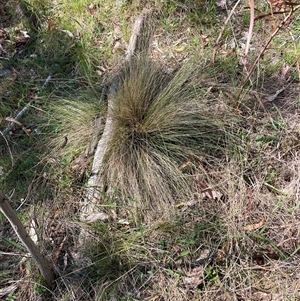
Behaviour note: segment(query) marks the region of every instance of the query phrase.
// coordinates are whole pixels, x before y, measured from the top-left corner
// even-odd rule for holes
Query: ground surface
[[[300,13],[296,10],[284,24],[280,23],[293,9],[283,1],[277,1],[271,8],[265,1],[257,1],[255,15],[264,17],[256,20],[245,71],[243,56],[249,24],[249,3],[241,1],[234,10],[232,1],[93,1],[12,1],[0,1],[0,118],[1,123],[0,166],[1,188],[10,198],[11,203],[37,243],[54,264],[59,275],[56,288],[50,291],[45,288],[36,267],[2,215],[0,221],[0,298],[4,300],[241,300],[300,300],[300,118],[299,56],[300,52]],[[105,116],[105,105],[99,102],[104,84],[110,73],[125,54],[134,18],[146,8],[152,10],[155,29],[151,39],[151,58],[159,62],[170,72],[174,72],[192,56],[199,55],[205,67],[199,81],[203,87],[202,97],[213,110],[227,110],[237,122],[232,124],[232,131],[239,139],[237,144],[227,144],[224,155],[211,159],[210,154],[187,158],[178,168],[190,175],[194,193],[193,199],[174,200],[175,213],[169,216],[158,214],[158,219],[147,222],[131,214],[130,202],[121,205],[113,198],[99,205],[108,218],[91,224],[79,222],[79,205],[85,191],[85,184],[90,174],[92,158],[84,158],[92,136],[95,117]],[[279,25],[280,29],[256,65],[255,60]],[[21,125],[12,120],[29,103],[28,109],[20,119]],[[244,86],[244,81],[253,63],[256,68]],[[79,233],[83,228],[89,234],[78,240]],[[224,23],[233,8],[234,12],[226,27]],[[215,64],[211,63],[215,51]]]

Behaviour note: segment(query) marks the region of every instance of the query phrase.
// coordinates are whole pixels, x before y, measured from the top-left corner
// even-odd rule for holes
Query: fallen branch
[[[129,62],[134,55],[136,51],[138,39],[141,33],[141,30],[144,24],[144,17],[145,16],[141,15],[139,16],[138,16],[134,24],[132,31],[132,35],[131,35],[128,47],[126,59]]]
[[[109,89],[108,98],[108,107],[107,116],[103,133],[97,145],[94,157],[91,174],[87,184],[87,188],[82,209],[81,210],[81,221],[88,221],[90,216],[95,213],[96,203],[100,200],[102,191],[104,187],[100,180],[100,176],[103,166],[104,159],[111,137],[112,139],[113,122],[112,118],[113,104],[113,100],[117,92],[118,88],[118,84],[119,78],[117,74],[113,79]],[[126,57],[125,61],[130,62],[131,58],[136,54],[138,47],[141,52],[144,45],[140,45],[139,42],[145,42],[143,41],[138,41],[141,36],[145,23],[146,14],[141,14],[143,15],[138,16],[133,26],[132,33],[129,43]]]
[[[93,162],[91,175],[88,181],[87,186],[86,194],[83,207],[81,211],[81,217],[82,221],[89,219],[89,215],[93,213],[95,207],[95,203],[100,200],[100,194],[103,188],[99,185],[100,181],[99,177],[103,164],[103,160],[111,137],[112,127],[112,119],[111,115],[112,109],[112,99],[116,91],[113,91],[112,88],[110,94],[108,98],[108,109],[106,121],[104,130],[100,140],[99,141],[95,153]]]
[[[40,251],[36,245],[32,240],[26,231],[23,225],[19,219],[16,213],[11,206],[2,191],[0,189],[0,209],[4,215],[10,223],[13,229],[21,241],[26,247],[29,252],[36,263],[41,273],[49,287],[51,287],[54,285],[55,275],[50,262],[42,255]]]

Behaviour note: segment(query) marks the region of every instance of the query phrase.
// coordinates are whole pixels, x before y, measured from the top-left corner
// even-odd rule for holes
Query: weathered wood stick
[[[55,274],[51,264],[42,254],[36,245],[30,237],[26,231],[23,225],[15,212],[9,203],[2,191],[0,189],[0,209],[4,215],[10,223],[13,229],[21,241],[26,247],[29,252],[36,263],[41,273],[49,287],[53,287],[55,278]]]
[[[117,92],[118,88],[118,76],[115,76],[110,86],[108,96],[108,107],[106,120],[104,130],[102,135],[97,145],[94,157],[91,174],[87,184],[87,188],[83,204],[81,211],[81,220],[84,221],[88,219],[89,215],[94,214],[95,204],[101,199],[101,193],[103,190],[100,179],[100,174],[102,170],[104,158],[112,135],[113,125],[112,115],[113,105],[113,100]],[[132,33],[129,43],[126,57],[126,61],[130,62],[131,58],[135,55],[138,45],[138,40],[141,35],[143,29],[145,24],[145,20],[146,14],[142,14],[138,16],[133,26]]]

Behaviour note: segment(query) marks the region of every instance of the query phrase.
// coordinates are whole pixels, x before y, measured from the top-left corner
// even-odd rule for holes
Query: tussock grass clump
[[[61,154],[71,152],[76,152],[78,153],[83,152],[88,145],[90,141],[93,130],[94,121],[95,117],[102,113],[99,105],[99,101],[94,95],[79,96],[77,98],[72,100],[68,99],[60,99],[51,106],[50,111],[52,122],[51,121],[52,130],[55,134],[55,136],[49,143],[50,148]],[[68,141],[62,150],[62,145],[64,141],[64,137],[67,137]]]
[[[48,138],[45,142],[45,150],[41,162],[46,168],[48,176],[55,182],[59,181],[63,186],[74,182],[78,180],[81,181],[81,178],[85,173],[87,165],[82,169],[81,165],[75,168],[74,160],[88,160],[88,151],[93,135],[93,131],[95,119],[105,112],[96,96],[90,93],[75,96],[74,97],[53,99],[53,101],[50,105],[49,110],[49,120],[45,127],[45,131],[49,133]],[[78,170],[79,174],[76,173]]]
[[[122,69],[118,81],[118,90],[113,100],[112,118],[113,122],[112,138],[106,155],[104,176],[107,186],[111,192],[119,192],[123,196],[145,204],[149,204],[158,211],[177,199],[190,197],[191,193],[191,185],[188,181],[186,176],[179,171],[178,166],[187,160],[188,156],[192,154],[206,154],[210,156],[219,156],[224,149],[227,140],[225,114],[214,110],[200,95],[204,93],[196,80],[196,73],[201,73],[194,61],[189,62],[174,75],[166,74],[163,69],[143,56],[135,58]]]

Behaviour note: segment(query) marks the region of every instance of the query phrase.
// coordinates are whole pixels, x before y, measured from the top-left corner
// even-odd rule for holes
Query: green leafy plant
[[[13,293],[13,294],[8,295],[5,300],[8,301],[13,301],[17,300],[19,294],[17,294]]]

